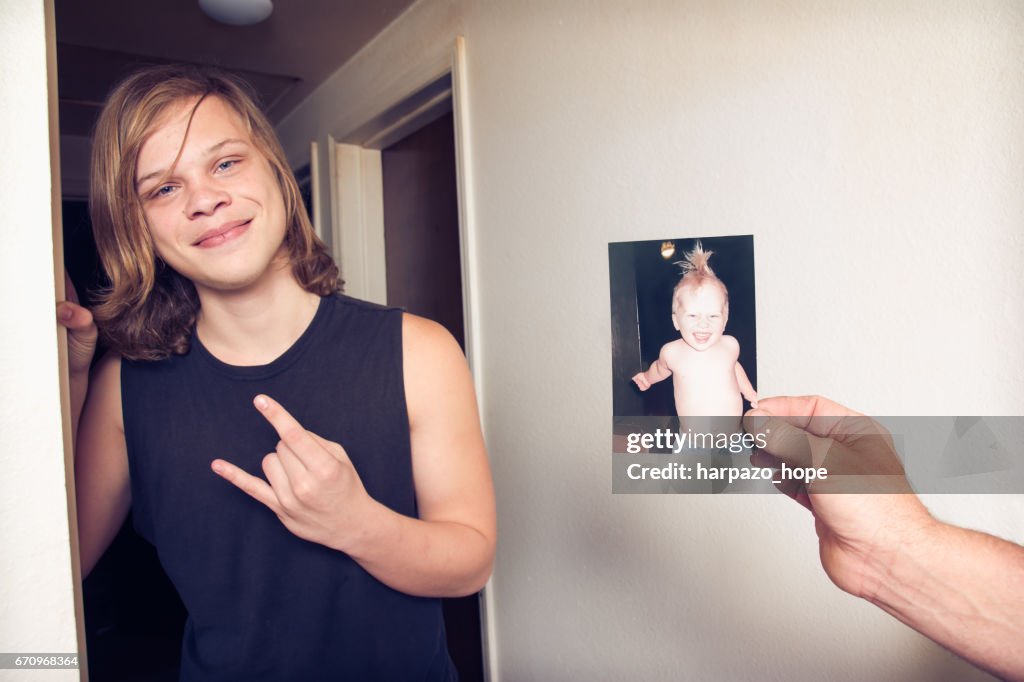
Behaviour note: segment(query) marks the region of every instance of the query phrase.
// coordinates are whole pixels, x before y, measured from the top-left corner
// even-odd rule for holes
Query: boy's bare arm
[[[129,476],[121,410],[120,385],[120,358],[112,352],[100,360],[90,377],[90,367],[97,343],[97,329],[90,310],[80,305],[75,287],[65,271],[65,289],[67,300],[57,302],[57,320],[68,332],[68,362],[78,530],[78,548],[83,576],[87,576],[107,548],[121,526],[130,506]]]
[[[672,371],[669,367],[665,359],[665,348],[664,346],[658,358],[646,371],[635,374],[632,379],[637,385],[641,391],[645,391],[649,389],[652,384],[659,382],[672,375]]]
[[[112,541],[124,520],[131,505],[129,474],[121,406],[120,377],[120,357],[109,352],[98,364],[89,385],[75,450],[75,476],[80,558],[83,576],[87,576]]]
[[[352,549],[352,556],[378,579],[405,593],[447,596],[472,594],[482,588],[491,574],[497,536],[495,504],[491,474],[471,376],[464,355],[451,334],[436,322],[405,314],[403,328],[405,383],[409,415],[414,479],[419,520],[389,512],[380,516],[380,534]]]
[[[736,361],[735,366],[735,374],[740,391],[743,397],[751,403],[752,407],[756,408],[759,399],[759,395],[753,387],[740,363]]]

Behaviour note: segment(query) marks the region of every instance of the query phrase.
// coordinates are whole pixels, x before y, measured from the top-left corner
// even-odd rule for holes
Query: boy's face
[[[673,322],[685,343],[696,350],[703,351],[715,345],[722,337],[728,316],[728,307],[725,295],[720,286],[713,284],[705,284],[698,287],[688,286],[679,290],[676,295],[678,304],[673,316]]]
[[[159,119],[140,150],[136,170],[136,188],[157,253],[172,268],[195,283],[198,289],[238,290],[253,284],[266,274],[282,249],[286,226],[283,196],[271,165],[256,146],[240,116],[219,97],[209,96],[196,108],[189,128],[189,117],[197,100],[183,100]]]

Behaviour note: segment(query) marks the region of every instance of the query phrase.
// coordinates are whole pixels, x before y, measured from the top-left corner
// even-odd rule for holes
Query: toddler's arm
[[[735,374],[740,391],[743,397],[748,400],[753,408],[757,408],[757,404],[759,399],[759,395],[753,387],[740,363],[736,361],[735,368]]]
[[[632,379],[637,385],[641,391],[646,391],[652,384],[663,380],[672,374],[672,370],[668,366],[664,358],[664,348],[657,360],[651,364],[647,371],[636,374]]]

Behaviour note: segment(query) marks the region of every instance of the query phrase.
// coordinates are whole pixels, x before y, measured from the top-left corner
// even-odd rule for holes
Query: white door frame
[[[56,323],[54,303],[64,297],[64,290],[54,8],[52,0],[0,3],[0,44],[4,45],[5,62],[0,81],[0,150],[6,160],[0,171],[0,201],[5,207],[0,274],[0,303],[9,322],[0,336],[0,428],[6,446],[0,454],[0,539],[0,602],[4,613],[0,621],[0,652],[78,655],[79,669],[43,674],[48,679],[87,679],[75,516],[72,444],[69,413],[66,337]]]

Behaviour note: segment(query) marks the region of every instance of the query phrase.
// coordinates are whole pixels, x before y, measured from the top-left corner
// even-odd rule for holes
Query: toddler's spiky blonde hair
[[[725,304],[728,305],[728,291],[725,285],[717,276],[709,265],[709,261],[714,252],[704,250],[699,240],[693,249],[684,255],[684,259],[673,263],[680,265],[683,274],[673,291],[673,301],[672,308],[674,314],[681,304],[680,294],[683,289],[688,288],[698,289],[708,284],[719,286],[725,298]]]

